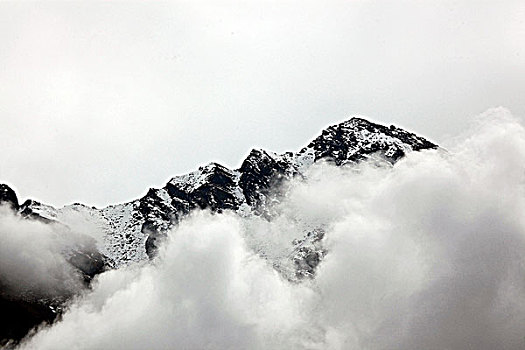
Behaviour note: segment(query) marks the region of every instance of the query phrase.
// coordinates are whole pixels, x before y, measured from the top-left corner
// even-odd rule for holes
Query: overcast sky
[[[236,168],[252,147],[260,147],[279,152],[299,149],[326,126],[358,113],[380,122],[397,124],[439,143],[466,128],[468,118],[496,106],[504,106],[517,116],[525,116],[525,3],[521,1],[304,1],[261,1],[140,3],[134,2],[0,3],[0,181],[12,185],[22,199],[33,198],[59,206],[77,201],[98,206],[130,200],[143,195],[149,187],[161,187],[170,177],[193,170],[210,161],[217,161]]]

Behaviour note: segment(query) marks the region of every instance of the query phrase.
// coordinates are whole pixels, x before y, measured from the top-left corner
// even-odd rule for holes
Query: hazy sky
[[[513,1],[324,1],[257,1],[141,3],[135,2],[0,3],[0,181],[15,187],[21,199],[34,198],[57,206],[77,201],[99,206],[140,197],[150,186],[162,186],[171,176],[192,170],[208,161],[217,161],[236,168],[253,146],[280,152],[299,149],[326,126],[358,113],[378,121],[397,124],[440,142],[466,128],[468,118],[495,106],[505,106],[516,116],[525,116],[525,2]]]

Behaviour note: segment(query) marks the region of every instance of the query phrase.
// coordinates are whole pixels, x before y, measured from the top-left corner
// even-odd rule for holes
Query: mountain
[[[250,216],[270,220],[274,214],[272,204],[278,202],[287,187],[281,186],[287,179],[306,176],[308,168],[316,162],[325,161],[339,166],[350,165],[366,160],[392,164],[409,152],[437,148],[435,144],[419,136],[394,126],[384,126],[359,118],[352,118],[344,122],[328,127],[305,147],[298,151],[279,154],[259,149],[252,149],[238,169],[231,169],[212,162],[188,174],[175,176],[162,188],[150,188],[143,197],[123,204],[111,205],[101,209],[78,203],[58,208],[29,199],[20,205],[14,191],[6,185],[0,185],[0,204],[6,205],[23,220],[36,220],[86,238],[66,249],[67,260],[83,277],[88,288],[91,278],[107,269],[153,258],[167,231],[178,223],[194,209],[207,209],[217,213],[231,211],[245,217]],[[46,300],[9,295],[0,290],[0,304],[5,312],[0,320],[4,331],[0,336],[0,346],[10,338],[20,339],[33,327],[44,321],[51,322],[58,316],[64,299]],[[274,267],[290,280],[297,281],[312,275],[326,253],[322,246],[323,228],[317,227],[304,232],[304,237],[291,242],[284,255],[272,261]],[[278,259],[286,259],[293,267],[292,271],[284,271]],[[89,236],[98,236],[96,242]],[[90,235],[90,231],[103,234]],[[261,256],[269,253],[261,250]]]
[[[327,128],[316,138],[298,152],[278,154],[260,149],[253,149],[238,169],[229,169],[217,163],[210,163],[191,173],[174,177],[163,187],[159,189],[151,188],[142,198],[126,203],[110,206],[100,209],[77,203],[59,209],[31,200],[24,202],[18,209],[24,216],[33,215],[51,221],[57,221],[74,227],[79,219],[84,223],[104,233],[103,237],[98,243],[99,251],[109,258],[115,266],[143,260],[154,255],[159,239],[193,209],[198,208],[219,212],[229,210],[245,215],[271,216],[271,202],[277,200],[276,195],[270,195],[270,191],[274,191],[283,180],[303,175],[312,164],[321,160],[331,162],[338,166],[354,163],[368,159],[374,159],[394,163],[408,152],[436,148],[435,144],[419,136],[392,125],[388,127],[371,122],[361,118],[352,118],[344,122]]]

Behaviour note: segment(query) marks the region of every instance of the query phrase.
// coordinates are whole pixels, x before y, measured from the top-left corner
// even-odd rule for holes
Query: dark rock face
[[[32,299],[24,299],[6,295],[0,292],[0,346],[4,348],[10,341],[8,348],[15,345],[21,339],[34,327],[42,323],[51,323],[57,318],[58,314],[57,309],[48,301]]]
[[[406,154],[408,149],[416,151],[427,149],[437,148],[438,146],[423,138],[392,125],[388,127],[378,124],[373,123],[361,118],[353,118],[347,121],[327,128],[314,140],[306,147],[299,152],[304,152],[308,149],[313,149],[315,152],[315,161],[327,158],[334,161],[336,165],[340,165],[348,161],[355,162],[366,159],[366,156],[379,152],[389,161],[393,163]]]
[[[32,209],[32,206],[36,204],[36,202],[32,200],[29,199],[24,202],[18,209],[19,213],[23,218],[35,220],[39,221],[46,224],[53,223],[53,220],[51,220],[40,215]]]
[[[211,163],[205,173],[205,182],[192,190],[191,192],[188,192],[188,201],[192,208],[209,209],[213,211],[220,212],[227,209],[234,210],[238,209],[240,204],[234,193],[236,185],[233,172],[225,167],[216,163]]]
[[[87,287],[93,278],[97,275],[105,271],[109,268],[106,262],[106,258],[94,247],[88,248],[77,250],[73,252],[71,256],[69,257],[68,262],[80,272]]]
[[[239,169],[240,177],[239,185],[246,199],[247,204],[257,210],[263,204],[267,194],[272,188],[275,189],[285,177],[293,176],[296,172],[293,161],[293,154],[290,152],[286,153],[281,157],[273,157],[263,150],[257,150],[253,149],[244,161]]]
[[[18,199],[15,192],[8,185],[4,184],[0,184],[0,205],[7,205],[13,209],[15,211],[19,209],[19,206]]]
[[[237,187],[235,172],[217,163],[211,163],[199,169],[194,176],[186,179],[173,179],[162,190],[150,189],[146,195],[139,200],[140,204],[139,209],[141,213],[146,219],[142,225],[141,232],[149,234],[146,244],[146,252],[150,257],[154,256],[159,244],[165,236],[165,232],[179,222],[179,220],[193,209],[207,209],[219,213],[225,210],[237,210],[242,202],[235,192]]]

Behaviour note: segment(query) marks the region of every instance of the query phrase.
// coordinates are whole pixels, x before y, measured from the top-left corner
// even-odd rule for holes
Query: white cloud
[[[471,131],[448,149],[411,154],[392,168],[363,164],[357,169],[344,169],[321,165],[313,170],[308,181],[294,183],[288,198],[281,206],[282,216],[267,224],[227,215],[195,214],[171,233],[158,258],[152,263],[104,273],[98,277],[94,290],[73,303],[60,322],[41,330],[21,348],[41,349],[100,348],[147,349],[151,348],[218,349],[291,349],[446,349],[518,349],[524,346],[525,312],[524,253],[525,249],[524,191],[525,131],[521,123],[502,109],[488,112]],[[268,240],[280,240],[278,233],[293,236],[303,221],[307,227],[312,222],[326,227],[325,246],[329,251],[313,280],[294,285],[279,276],[265,260],[253,253],[253,246],[265,240],[252,238],[269,231]]]

